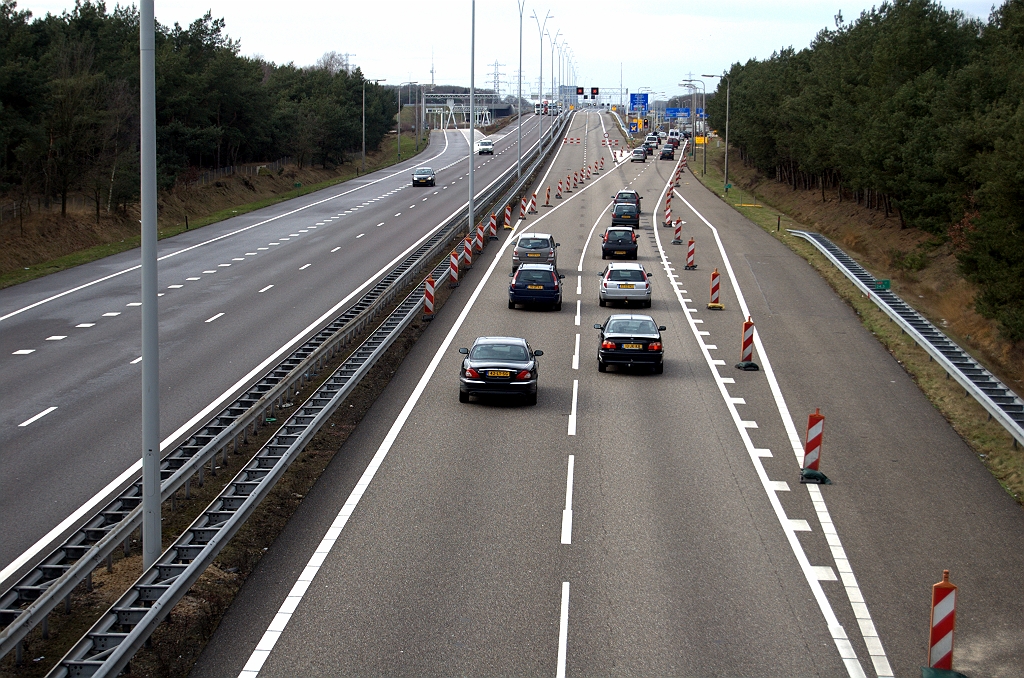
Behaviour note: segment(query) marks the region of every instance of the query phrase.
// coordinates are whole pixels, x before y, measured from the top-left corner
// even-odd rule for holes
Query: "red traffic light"
[[[576,90],[576,94],[579,95],[583,95],[584,93],[584,88],[582,87],[577,87]]]
[[[597,87],[592,87],[591,90],[591,95],[596,97],[599,93],[599,88]]]

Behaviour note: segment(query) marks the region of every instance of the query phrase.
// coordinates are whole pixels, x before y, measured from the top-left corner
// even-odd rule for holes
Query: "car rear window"
[[[615,205],[613,215],[620,216],[625,214],[636,215],[636,208],[635,204],[623,203]]]
[[[632,232],[627,230],[620,230],[608,231],[606,235],[609,242],[624,242],[632,240]]]
[[[552,274],[550,271],[542,270],[520,270],[516,278],[518,282],[536,283],[541,282],[552,282]]]
[[[621,192],[617,195],[616,200],[621,201],[635,201],[635,194],[628,192]]]
[[[542,249],[550,247],[550,243],[547,239],[539,238],[521,238],[518,243],[518,247],[526,249]]]
[[[471,352],[471,359],[476,360],[515,361],[520,362],[528,360],[527,352],[524,346],[516,344],[489,344],[480,344],[474,347]]]
[[[609,273],[608,280],[613,281],[620,281],[641,282],[644,280],[642,271],[635,269],[612,269]]]
[[[606,333],[629,334],[658,334],[657,326],[651,320],[643,319],[619,319],[610,321],[606,329]]]

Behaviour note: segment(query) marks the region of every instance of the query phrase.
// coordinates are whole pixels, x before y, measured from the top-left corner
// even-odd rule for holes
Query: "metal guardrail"
[[[875,289],[876,279],[840,248],[822,234],[789,229],[790,233],[809,241],[820,251],[866,295],[909,335],[969,393],[1007,430],[1018,444],[1024,445],[1024,401],[935,326],[891,291]]]
[[[278,431],[228,484],[226,488],[175,542],[76,644],[48,675],[57,678],[72,676],[112,676],[124,669],[141,646],[216,557],[321,427],[384,352],[418,315],[423,302],[423,281],[374,332],[281,426]],[[541,155],[497,203],[501,208],[528,182],[544,161]],[[450,264],[443,259],[431,274],[442,280]],[[481,196],[481,203],[487,205],[503,184],[492,184],[489,197]],[[463,218],[453,220],[455,228],[465,222]],[[560,134],[568,122],[568,118],[558,128]],[[557,146],[551,143],[546,151],[550,152]]]
[[[210,462],[210,473],[216,475],[215,459],[222,452],[226,461],[229,445],[237,451],[239,435],[246,441],[250,430],[254,435],[263,419],[277,410],[295,387],[317,372],[341,348],[348,344],[413,278],[449,244],[454,233],[467,226],[464,214],[451,217],[436,233],[380,281],[356,303],[326,325],[232,403],[187,438],[161,461],[161,501],[171,498],[183,485],[189,492],[191,479],[197,473],[201,484],[206,463]],[[0,633],[0,658],[16,648],[27,634],[46,619],[50,611],[63,600],[68,607],[72,590],[105,562],[109,563],[113,553],[141,524],[141,483],[135,478],[128,487],[12,585],[0,593],[0,622],[6,626]],[[520,192],[544,161],[537,147],[527,157],[539,156],[501,198],[494,197],[516,179],[513,167],[486,188],[477,199],[481,205],[495,204],[498,212]],[[569,114],[543,136],[548,141],[562,133],[571,118]],[[550,143],[545,150],[550,153],[557,145]]]

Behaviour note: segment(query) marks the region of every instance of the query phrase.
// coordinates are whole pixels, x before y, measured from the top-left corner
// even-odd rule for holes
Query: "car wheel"
[[[644,303],[644,307],[647,308],[651,308],[652,301],[650,300],[646,300]]]
[[[508,308],[511,309],[515,309],[516,305],[513,301],[510,300],[508,303]]]
[[[664,368],[664,367],[663,363],[658,363],[654,368],[653,372],[656,374],[663,374]]]
[[[460,390],[459,395],[459,403],[468,403],[470,398],[469,393]]]
[[[601,307],[605,307],[607,303],[608,302],[604,299],[599,298],[599,306]]]
[[[598,371],[602,373],[608,372],[607,371],[607,365],[602,362],[599,359],[598,364]]]
[[[560,301],[553,305],[553,309],[556,313],[557,312],[561,311],[562,307],[562,302]]]
[[[526,394],[526,404],[529,406],[535,406],[537,403],[537,393]]]

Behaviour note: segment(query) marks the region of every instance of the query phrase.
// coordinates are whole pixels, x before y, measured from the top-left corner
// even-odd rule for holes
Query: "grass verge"
[[[690,174],[741,214],[803,257],[856,312],[862,323],[882,344],[918,385],[929,400],[977,455],[1007,492],[1020,504],[1024,506],[1024,450],[1014,444],[1014,440],[1003,427],[993,420],[979,403],[971,397],[908,335],[892,321],[808,241],[788,234],[786,229],[818,230],[799,222],[735,184],[725,193],[722,166],[724,149],[709,143],[707,173],[702,176],[702,157],[699,148],[692,162]],[[730,156],[730,164],[742,161],[733,152]]]

